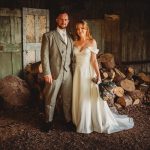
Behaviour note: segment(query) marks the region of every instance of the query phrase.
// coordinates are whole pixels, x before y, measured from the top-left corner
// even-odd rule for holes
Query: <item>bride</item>
[[[96,41],[93,39],[90,33],[89,28],[86,22],[82,20],[76,24],[76,31],[77,39],[74,43],[75,68],[74,72],[73,83],[73,91],[72,114],[72,118],[77,130],[77,132],[82,133],[90,133],[94,131],[101,133],[106,133],[110,134],[111,133],[129,129],[133,127],[134,125],[133,119],[128,117],[125,115],[120,115],[113,112],[112,112],[108,106],[107,102],[103,100],[100,96],[98,88],[98,85],[93,82],[92,79],[93,77],[97,77],[99,83],[100,81],[101,83],[101,79],[98,65],[96,57],[96,55],[98,52]]]

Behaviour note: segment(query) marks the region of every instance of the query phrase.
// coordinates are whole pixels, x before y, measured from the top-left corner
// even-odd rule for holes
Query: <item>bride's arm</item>
[[[76,60],[75,59],[74,48],[76,45],[76,41],[73,41],[73,47],[72,56],[72,60],[71,65],[72,63],[71,67],[72,65],[72,74],[74,74],[75,66]]]
[[[96,73],[96,75],[99,83],[100,81],[101,83],[101,78],[98,64],[97,60],[96,55],[95,53],[91,52],[91,63]]]
[[[96,73],[96,75],[99,83],[100,81],[101,83],[101,78],[99,69],[99,65],[98,64],[96,54],[99,53],[95,51],[98,51],[96,41],[94,40],[93,42],[95,46],[93,46],[93,50],[91,52],[91,58],[90,62],[91,60],[91,65],[92,65]]]

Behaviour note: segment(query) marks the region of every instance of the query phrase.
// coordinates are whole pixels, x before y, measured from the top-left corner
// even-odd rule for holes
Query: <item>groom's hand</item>
[[[45,82],[51,84],[52,84],[53,78],[52,80],[52,75],[50,73],[49,75],[45,75],[44,78]]]

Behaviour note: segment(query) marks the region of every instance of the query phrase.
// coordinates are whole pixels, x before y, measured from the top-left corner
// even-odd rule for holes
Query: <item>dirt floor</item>
[[[146,150],[150,149],[150,104],[142,105],[128,107],[118,112],[122,114],[127,114],[134,118],[135,123],[135,127],[129,130],[111,134],[110,135],[97,133],[96,132],[89,134],[80,134],[73,131],[69,132],[65,130],[65,127],[60,117],[56,116],[54,122],[54,126],[53,130],[49,131],[48,133],[44,133],[40,131],[39,127],[40,123],[40,118],[37,109],[28,107],[24,108],[14,109],[0,109],[0,149],[3,150],[27,150],[25,149],[32,150],[59,150],[63,149],[67,150],[75,150],[73,149],[80,150],[78,149],[87,150],[123,150],[129,149],[136,150]]]

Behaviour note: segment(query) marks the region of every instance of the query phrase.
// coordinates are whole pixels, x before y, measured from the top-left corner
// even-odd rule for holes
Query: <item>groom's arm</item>
[[[71,53],[71,71],[73,75],[75,68],[75,58],[74,52],[74,48],[73,44],[74,46],[73,41],[71,37],[72,46]]]
[[[49,46],[50,40],[49,42],[50,38],[48,38],[48,34],[50,33],[46,33],[42,35],[44,36],[42,38],[41,53],[41,60],[43,72],[44,78],[45,81],[49,83],[52,83],[52,79],[49,60],[50,44]]]
[[[72,73],[74,73],[75,67],[75,62],[76,64],[75,60],[75,56],[72,51],[72,66],[71,64],[72,69]]]

